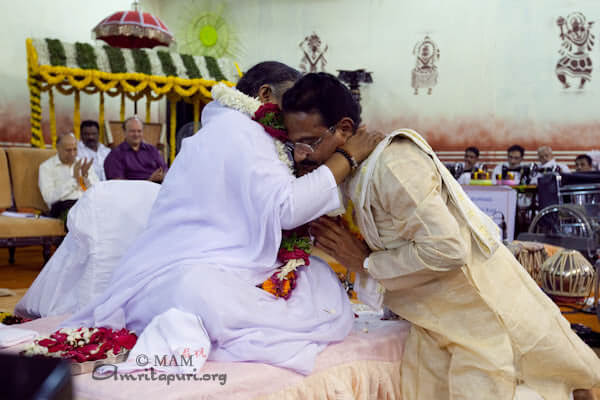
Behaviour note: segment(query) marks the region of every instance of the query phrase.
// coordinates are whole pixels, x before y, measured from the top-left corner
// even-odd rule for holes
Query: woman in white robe
[[[149,355],[161,348],[156,340],[146,340],[143,336],[160,336],[161,330],[169,328],[169,314],[173,309],[198,317],[213,344],[208,359],[222,361],[256,361],[288,368],[307,374],[312,370],[316,355],[329,343],[343,340],[353,325],[353,315],[348,298],[337,277],[324,261],[312,256],[310,266],[300,268],[297,285],[288,301],[275,297],[256,286],[270,277],[279,265],[276,259],[283,229],[292,229],[339,207],[340,203],[336,182],[340,172],[325,165],[297,180],[292,174],[280,145],[249,117],[257,108],[256,100],[234,90],[221,89],[221,96],[206,106],[202,114],[202,128],[197,134],[184,140],[181,151],[167,174],[150,215],[148,225],[127,252],[117,268],[106,292],[90,305],[62,325],[68,327],[91,326],[126,327],[142,334],[140,341]],[[182,343],[175,332],[161,339],[172,348]],[[189,330],[202,334],[196,323],[177,327],[182,334]],[[357,146],[365,158],[374,146],[366,149],[365,143],[357,139]],[[154,317],[161,319],[161,323],[151,324]],[[270,93],[275,94],[279,89],[275,87]]]

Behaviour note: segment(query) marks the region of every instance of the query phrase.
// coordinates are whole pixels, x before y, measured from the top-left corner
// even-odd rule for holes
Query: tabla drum
[[[508,246],[515,257],[537,283],[541,286],[542,280],[541,269],[544,262],[548,258],[548,254],[543,244],[541,243],[534,242],[514,241]]]

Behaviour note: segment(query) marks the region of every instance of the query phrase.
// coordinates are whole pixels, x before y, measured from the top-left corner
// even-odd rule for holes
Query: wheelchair
[[[596,271],[594,308],[600,321],[599,289],[600,284],[600,172],[581,173],[561,174],[556,173],[544,175],[538,178],[538,199],[541,209],[533,219],[527,232],[519,235],[519,240],[540,242],[580,251],[595,267]]]

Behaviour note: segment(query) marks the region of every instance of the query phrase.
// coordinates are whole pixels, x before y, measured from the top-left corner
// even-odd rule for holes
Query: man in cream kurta
[[[366,262],[358,264],[367,267],[368,275],[378,280],[386,289],[384,302],[396,313],[414,324],[405,347],[402,369],[403,400],[426,399],[512,399],[519,384],[524,384],[548,400],[567,400],[574,389],[600,385],[600,361],[593,351],[574,334],[558,309],[540,289],[507,249],[494,238],[489,219],[477,210],[439,162],[425,141],[414,131],[404,130],[395,132],[375,150],[345,187],[346,194],[354,203],[356,221],[371,251]],[[316,240],[328,230],[323,221],[314,225]],[[370,279],[364,271],[359,271],[363,283]],[[335,235],[340,241],[345,240],[337,229]],[[345,251],[339,247],[338,256]]]

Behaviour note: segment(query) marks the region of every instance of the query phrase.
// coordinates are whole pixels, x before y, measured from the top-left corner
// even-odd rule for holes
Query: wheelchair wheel
[[[528,230],[529,233],[544,234],[582,238],[593,238],[595,234],[594,230],[593,223],[588,217],[583,207],[577,205],[567,204],[549,206],[541,210],[534,218]]]

